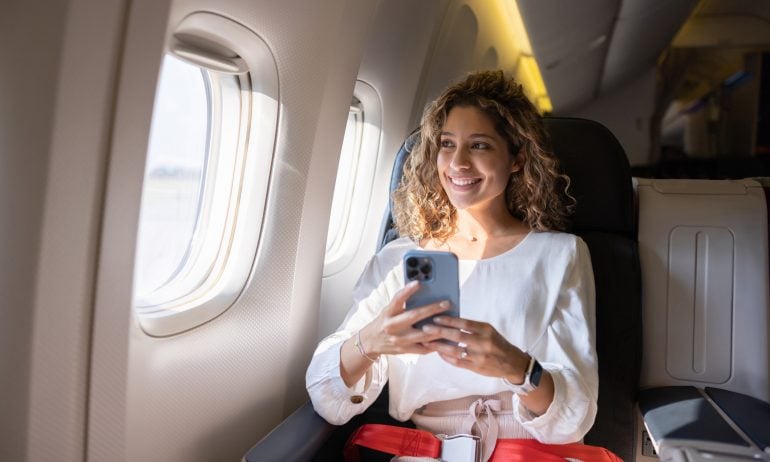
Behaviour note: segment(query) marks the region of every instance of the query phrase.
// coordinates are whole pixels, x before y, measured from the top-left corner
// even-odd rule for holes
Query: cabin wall
[[[236,460],[305,399],[304,371],[316,341],[319,297],[328,214],[347,113],[362,52],[376,2],[359,0],[256,2],[185,0],[167,2],[143,0],[131,2],[116,100],[115,132],[112,136],[95,305],[92,370],[90,386],[88,460],[128,460],[205,461]],[[235,20],[255,31],[269,46],[277,63],[279,86],[279,123],[263,226],[255,266],[246,288],[234,305],[218,317],[199,327],[168,337],[149,337],[133,318],[131,302],[134,252],[150,117],[165,38],[181,18],[196,10],[212,11]]]
[[[30,413],[29,460],[83,460],[86,456],[87,409],[93,306],[103,203],[105,169],[112,126],[113,102],[125,14],[125,2],[121,0],[73,0],[66,15],[66,28],[62,43],[62,60],[56,85],[58,90],[53,130],[35,305]]]
[[[644,165],[649,163],[650,137],[649,130],[650,120],[654,108],[655,86],[655,71],[654,67],[642,73],[635,79],[620,87],[599,97],[591,103],[575,111],[560,115],[590,119],[602,123],[615,135],[623,147],[631,165]]]
[[[413,111],[425,63],[434,45],[436,31],[440,26],[448,1],[424,2],[414,2],[410,0],[386,0],[378,3],[366,42],[357,78],[372,86],[379,95],[382,111],[381,139],[378,156],[377,168],[361,243],[350,263],[338,273],[323,278],[317,339],[326,336],[337,328],[351,305],[353,287],[366,264],[375,252],[380,240],[379,231],[388,202],[390,175],[395,155],[406,137],[417,125],[409,119]],[[337,163],[331,166],[336,171]]]
[[[56,93],[55,83],[60,57],[60,45],[64,28],[62,17],[67,12],[67,2],[59,2],[43,9],[41,2],[12,1],[3,3],[0,9],[0,134],[0,239],[0,261],[4,262],[0,277],[0,391],[0,460],[23,460],[26,452],[27,424],[26,408],[28,399],[31,346],[30,342],[37,267],[51,136],[52,114]],[[29,52],[37,54],[37,59],[29,60]],[[26,47],[13,46],[24,42]]]

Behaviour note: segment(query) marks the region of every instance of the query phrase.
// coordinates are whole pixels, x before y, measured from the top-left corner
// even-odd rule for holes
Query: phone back
[[[419,250],[415,249],[406,252],[403,258],[404,276],[405,284],[417,279],[420,283],[420,289],[406,301],[406,309],[411,309],[446,300],[450,301],[451,307],[441,315],[460,317],[460,302],[458,260],[455,254],[448,252]],[[417,329],[430,322],[431,317],[416,324]]]

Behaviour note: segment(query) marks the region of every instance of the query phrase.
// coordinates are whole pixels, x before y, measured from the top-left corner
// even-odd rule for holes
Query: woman
[[[580,441],[593,424],[596,411],[598,379],[594,337],[594,287],[589,253],[583,240],[563,232],[573,200],[567,193],[568,178],[558,173],[555,157],[544,149],[545,137],[542,121],[520,86],[499,71],[475,73],[449,88],[424,112],[419,140],[405,166],[402,184],[395,194],[395,222],[401,238],[390,243],[369,262],[354,292],[354,306],[338,331],[320,342],[307,373],[307,387],[316,411],[331,423],[341,424],[368,408],[389,380],[390,415],[400,420],[412,419],[417,427],[438,434],[475,433],[483,438],[483,461],[488,459],[498,438],[534,438],[541,442],[559,444]],[[406,311],[403,303],[419,288],[415,283],[404,287],[401,258],[408,249],[451,250],[460,260],[461,318],[439,317],[419,331],[411,326],[417,321],[447,310],[446,301]]]

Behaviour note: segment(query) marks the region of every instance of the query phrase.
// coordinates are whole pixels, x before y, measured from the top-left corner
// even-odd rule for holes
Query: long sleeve
[[[598,384],[598,365],[595,347],[595,300],[594,281],[589,252],[585,243],[580,239],[576,239],[573,259],[567,267],[550,321],[545,332],[535,343],[529,351],[553,377],[555,392],[553,401],[545,414],[532,418],[519,401],[518,396],[514,396],[514,409],[519,420],[534,437],[545,443],[567,443],[581,440],[593,424],[597,410]]]
[[[566,443],[580,440],[591,427],[595,418],[598,389],[598,376],[594,337],[595,299],[590,257],[585,243],[575,236],[563,233],[533,232],[512,250],[486,260],[460,260],[461,315],[467,319],[489,322],[512,343],[532,354],[553,377],[555,388],[554,400],[545,414],[533,418],[514,395],[512,402],[516,418],[531,436],[546,443]],[[410,354],[383,356],[369,371],[370,384],[366,385],[366,377],[352,387],[346,387],[340,375],[340,348],[342,343],[377,316],[403,284],[401,258],[406,250],[416,246],[410,240],[397,240],[385,247],[367,266],[353,294],[354,304],[338,331],[323,340],[317,348],[306,375],[307,388],[316,411],[330,423],[341,424],[364,411],[378,396],[386,382],[390,383],[390,415],[399,420],[409,419],[416,410],[429,403],[451,400],[475,395],[488,396],[507,391],[508,387],[501,378],[483,376],[451,365],[435,354],[418,355]]]
[[[316,412],[329,422],[336,425],[344,424],[353,417],[365,411],[379,395],[387,381],[388,371],[388,358],[383,354],[372,366],[364,377],[356,384],[348,389],[340,374],[340,350],[343,343],[375,318],[390,300],[392,292],[402,285],[392,268],[387,267],[390,260],[387,250],[383,255],[377,255],[368,263],[353,292],[354,303],[339,329],[321,341],[316,349],[306,374],[306,386]]]

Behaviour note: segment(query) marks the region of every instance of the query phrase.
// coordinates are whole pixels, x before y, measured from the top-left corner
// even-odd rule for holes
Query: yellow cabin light
[[[538,97],[536,103],[535,103],[538,109],[541,113],[548,113],[552,112],[553,108],[549,96],[546,95]]]
[[[552,108],[551,102],[541,75],[536,61],[534,57],[530,55],[525,55],[521,54],[519,58],[517,69],[517,77],[525,88],[533,101],[541,112],[550,112]]]
[[[523,86],[529,97],[538,108],[541,113],[552,111],[552,105],[549,97],[537,63],[533,55],[528,35],[516,1],[512,0],[501,0],[504,9],[508,11],[510,35],[519,57],[516,64],[516,77]]]
[[[510,20],[509,27],[512,36],[513,42],[520,53],[530,55],[532,54],[531,47],[527,32],[522,19],[516,0],[502,0],[503,6],[508,12],[508,16]]]

